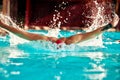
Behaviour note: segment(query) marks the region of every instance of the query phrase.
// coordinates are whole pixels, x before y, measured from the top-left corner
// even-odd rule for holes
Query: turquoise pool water
[[[73,44],[71,45],[65,45],[63,44],[61,48],[58,49],[58,46],[55,44],[50,43],[52,42],[39,41],[35,41],[27,42],[15,45],[11,45],[9,39],[10,41],[10,37],[9,35],[5,37],[0,37],[0,80],[120,80],[120,45],[116,40],[120,39],[120,33],[118,32],[104,32],[102,36],[103,40],[102,38],[103,45],[99,46],[94,45],[90,46],[85,46],[89,44],[90,43],[84,43],[84,45]],[[80,31],[73,32],[65,31],[61,31],[62,36],[69,36],[75,34]],[[47,33],[47,31],[37,31],[38,34],[39,33]],[[33,30],[32,30],[30,31],[33,32],[37,32]],[[98,41],[98,45],[99,43],[99,39]]]

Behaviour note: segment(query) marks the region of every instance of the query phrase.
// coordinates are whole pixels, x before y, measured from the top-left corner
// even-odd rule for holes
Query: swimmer
[[[86,40],[89,39],[93,38],[100,34],[106,30],[112,27],[115,27],[118,23],[119,19],[118,15],[115,15],[112,20],[108,25],[100,27],[97,29],[93,31],[85,33],[78,34],[68,37],[57,38],[53,37],[46,36],[38,34],[31,33],[24,31],[18,29],[11,26],[4,24],[0,19],[0,27],[5,29],[6,30],[7,30],[20,37],[31,41],[34,40],[41,40],[50,41],[57,44],[64,43],[68,45],[71,44],[81,42]]]

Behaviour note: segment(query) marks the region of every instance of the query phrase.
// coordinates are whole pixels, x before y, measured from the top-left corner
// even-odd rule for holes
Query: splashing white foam
[[[53,15],[53,19],[51,20],[50,25],[49,25],[51,29],[49,30],[47,35],[51,37],[55,37],[58,38],[58,35],[63,36],[59,33],[60,31],[61,23],[63,23],[59,20],[64,17],[61,16],[61,12],[60,14],[59,10],[55,9],[54,11],[56,13],[58,13]],[[55,6],[55,8],[57,7],[61,9],[62,10],[63,10],[67,7],[64,7],[69,3],[67,2],[63,2],[65,1],[61,2],[58,6]],[[67,23],[67,20],[69,18],[64,19],[63,21]],[[67,12],[70,16],[70,12],[68,11]]]
[[[51,37],[55,37],[58,38],[59,33],[60,29],[58,28],[54,28],[56,29],[50,29],[48,32],[47,36]]]
[[[110,15],[107,16],[105,15],[104,14],[105,7],[101,4],[98,3],[97,0],[94,1],[94,2],[96,6],[97,10],[98,8],[97,15],[95,16],[85,16],[88,18],[93,18],[94,20],[92,24],[87,31],[88,32],[92,31],[98,28],[106,25],[111,21],[113,20],[111,18],[110,20]],[[110,2],[108,6],[108,7],[112,7]],[[103,2],[103,4],[104,4],[104,3]]]
[[[22,29],[17,25],[16,24],[16,23],[12,21],[12,19],[8,16],[1,14],[0,13],[0,17],[1,21],[8,25],[9,25],[16,28],[20,30],[24,30]],[[10,34],[10,38],[11,36],[10,41],[10,45],[16,45],[21,43],[28,42],[28,40],[26,40],[15,35],[9,31],[8,31]]]

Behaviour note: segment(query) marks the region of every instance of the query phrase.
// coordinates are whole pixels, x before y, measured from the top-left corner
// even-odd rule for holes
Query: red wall
[[[59,14],[63,17],[58,20],[57,20],[56,24],[59,20],[60,21],[62,22],[61,26],[68,26],[75,27],[73,26],[85,27],[89,27],[92,23],[94,20],[93,18],[85,17],[88,16],[94,16],[94,17],[98,14],[96,14],[98,10],[98,7],[97,9],[94,2],[93,1],[95,0],[31,0],[30,4],[29,8],[30,6],[29,16],[27,16],[28,18],[29,25],[42,26],[48,26],[52,24],[51,21],[53,21],[53,15],[56,14],[58,14],[53,10],[56,9],[61,13]],[[104,15],[102,16],[108,16],[108,19],[110,19],[112,14],[112,8],[110,7],[108,7],[108,2],[112,1],[110,0],[97,0],[99,4],[103,6],[104,7],[103,11],[102,11]],[[59,5],[61,3],[63,2],[61,1],[69,2],[65,5],[62,6],[67,7],[63,10],[56,5]],[[67,23],[64,21],[67,17],[68,18]],[[69,15],[68,10],[71,14],[72,15]],[[110,16],[107,15],[111,14],[110,15]],[[56,6],[58,7],[55,7]]]

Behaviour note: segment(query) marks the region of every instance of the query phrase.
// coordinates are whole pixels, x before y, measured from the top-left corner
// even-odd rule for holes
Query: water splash
[[[105,8],[106,7],[102,6],[106,4],[104,3],[99,4],[97,1],[97,0],[92,1],[96,4],[95,5],[98,10],[96,16],[92,15],[94,16],[87,16],[85,17],[93,19],[93,23],[92,24],[86,31],[86,32],[90,32],[98,28],[106,25],[111,21],[113,20],[110,18],[110,15],[106,16],[108,15],[104,15]],[[103,46],[102,35],[103,34],[100,35],[97,37],[90,40],[85,41],[78,44],[79,46],[83,46],[84,44],[84,47],[86,43],[89,43],[85,46],[93,46],[91,45],[97,46],[101,46],[102,47]],[[108,7],[112,8],[110,7],[113,7],[111,5],[113,4],[109,3]],[[92,11],[93,14],[94,12],[94,10],[90,10]],[[93,42],[95,43],[92,43]]]
[[[94,2],[97,9],[98,9],[97,14],[96,16],[85,16],[88,18],[94,19],[92,24],[87,31],[88,32],[92,31],[98,28],[106,25],[111,21],[113,20],[110,18],[110,14],[108,15],[109,14],[105,15],[104,12],[106,7],[104,7],[104,5],[108,5],[106,6],[110,8],[112,7],[112,4],[110,3],[106,4],[108,3],[105,4],[104,2],[100,4],[100,3],[97,2],[97,0],[92,1]],[[95,13],[93,11],[95,10],[91,10],[93,12],[91,13]]]
[[[12,26],[19,29],[22,29],[20,28],[19,28],[18,24],[17,26],[16,23],[14,23],[12,19],[11,20],[10,16],[4,15],[1,13],[0,15],[0,19],[3,20],[1,21],[8,25]]]
[[[61,16],[61,14],[58,9],[56,9],[54,10],[55,14],[53,14],[53,18],[50,22],[49,28],[50,27],[51,28],[48,32],[48,36],[55,37],[59,38],[58,37],[58,35],[62,36],[61,35],[60,33],[59,35],[60,29],[62,23],[60,19],[64,18]],[[65,10],[66,8],[66,4],[67,6],[68,2],[63,2],[65,1],[62,2],[58,5],[53,7],[57,8],[57,7],[61,9],[61,10]],[[68,18],[64,19],[63,21],[67,23]]]
[[[1,21],[8,25],[9,25],[20,30],[24,30],[21,28],[14,22],[13,21],[10,17],[11,16],[5,16],[7,15],[0,14],[0,17]],[[15,35],[9,31],[8,31],[10,35],[10,37],[11,37],[9,41],[11,46],[14,45],[20,44],[21,43],[28,42],[28,41]]]
[[[56,37],[57,39],[60,32],[60,29],[58,28],[54,28],[56,29],[52,29],[48,30],[48,32],[47,36],[52,37]],[[61,35],[61,34],[60,33],[60,35]]]
[[[53,37],[58,37],[59,32],[60,30],[61,22],[58,20],[63,17],[62,16],[61,17],[59,11],[56,16],[54,13],[53,17],[53,21],[52,19],[50,27],[51,28],[48,32],[48,36]]]

